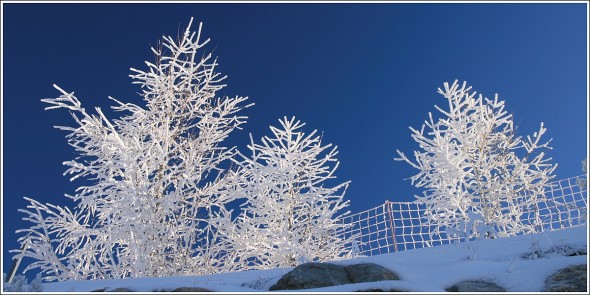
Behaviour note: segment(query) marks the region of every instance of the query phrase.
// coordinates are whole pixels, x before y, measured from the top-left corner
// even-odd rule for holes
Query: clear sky
[[[123,101],[141,103],[138,86],[131,83],[129,67],[145,69],[144,60],[153,61],[150,49],[164,35],[175,35],[187,26],[190,16],[203,23],[203,34],[211,39],[209,48],[219,59],[219,71],[227,75],[227,86],[220,95],[245,95],[256,105],[242,113],[250,117],[243,131],[235,132],[227,143],[245,151],[249,132],[257,140],[270,133],[268,125],[277,125],[282,116],[295,116],[305,122],[307,132],[317,129],[323,133],[324,142],[338,145],[341,165],[336,174],[339,181],[352,181],[345,197],[351,201],[350,211],[358,212],[381,204],[385,201],[411,201],[419,192],[406,179],[417,172],[406,163],[393,161],[396,148],[410,154],[418,146],[410,137],[409,126],[420,127],[429,112],[436,112],[434,104],[445,105],[445,100],[435,92],[446,81],[465,80],[477,91],[491,98],[497,92],[514,115],[519,135],[532,134],[543,121],[547,129],[546,138],[553,138],[551,156],[559,165],[556,173],[558,179],[581,175],[581,161],[587,155],[587,4],[357,4],[3,4],[3,38],[2,137],[3,141],[2,184],[3,273],[11,266],[9,250],[17,248],[15,229],[28,227],[17,210],[26,206],[25,196],[49,203],[73,206],[63,193],[72,194],[78,184],[61,175],[65,170],[62,162],[76,157],[64,138],[65,132],[54,129],[52,125],[74,125],[65,110],[44,111],[40,99],[59,96],[52,83],[68,91],[74,91],[87,110],[99,105],[104,111],[110,107],[109,95]]]

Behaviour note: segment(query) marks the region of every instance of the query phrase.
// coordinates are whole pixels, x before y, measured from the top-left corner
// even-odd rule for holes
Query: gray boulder
[[[544,289],[541,291],[546,292],[587,292],[587,265],[585,264],[579,265],[569,266],[558,271],[546,279]]]
[[[110,290],[107,291],[111,292],[135,292],[132,290],[127,288],[121,287],[117,288]]]
[[[211,290],[199,287],[180,287],[170,291],[166,290],[155,290],[152,292],[212,292]],[[92,291],[93,292],[106,292],[104,291],[113,292],[118,292],[123,293],[134,292],[133,290],[126,288],[117,288],[110,290],[107,288],[102,288],[104,289],[100,289]]]
[[[197,287],[180,287],[170,291],[173,292],[213,292],[210,290],[205,288]]]
[[[341,266],[329,263],[306,263],[296,267],[290,272],[285,275],[275,284],[268,290],[294,290],[325,287],[332,286],[355,283],[370,282],[388,280],[399,280],[398,276],[389,270],[381,266],[370,263],[364,263],[346,266]]]
[[[483,280],[467,280],[455,284],[445,289],[445,291],[450,292],[506,292],[505,289],[492,282]]]
[[[362,263],[344,267],[344,270],[347,272],[348,276],[352,283],[372,282],[376,281],[393,280],[399,280],[399,277],[388,269],[373,263]]]
[[[405,291],[394,289],[380,289],[376,288],[374,289],[358,290],[354,292],[407,292],[409,291]]]
[[[314,263],[313,262],[299,265],[280,279],[275,285],[271,286],[269,290],[293,290],[315,288],[325,287],[352,283],[351,282],[343,266],[341,266],[329,263]]]

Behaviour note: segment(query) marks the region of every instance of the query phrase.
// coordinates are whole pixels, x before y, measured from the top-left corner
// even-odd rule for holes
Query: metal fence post
[[[392,203],[388,201],[386,201],[384,205],[386,206],[387,210],[387,216],[388,216],[392,240],[394,248],[394,252],[398,252],[398,248],[397,243],[395,229],[395,223],[393,219],[392,208]]]

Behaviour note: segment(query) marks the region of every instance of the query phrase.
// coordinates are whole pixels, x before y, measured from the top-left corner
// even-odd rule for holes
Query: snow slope
[[[388,268],[398,274],[401,280],[353,284],[302,290],[317,292],[350,292],[359,290],[392,288],[410,292],[439,292],[459,281],[470,279],[488,279],[512,292],[537,292],[541,290],[545,279],[558,270],[569,265],[584,264],[588,262],[587,256],[565,256],[551,250],[562,249],[566,245],[574,249],[587,248],[587,225],[573,228],[524,236],[477,241],[454,245],[440,246],[367,257],[361,257],[333,262],[344,265],[366,262],[376,263]],[[85,292],[106,288],[111,289],[123,287],[135,291],[149,292],[156,290],[170,290],[180,287],[200,287],[215,291],[230,292],[257,292],[266,291],[284,274],[293,268],[237,272],[205,276],[145,278],[135,279],[83,281],[69,281],[44,284],[44,292]],[[547,253],[538,257],[533,253],[536,249]]]

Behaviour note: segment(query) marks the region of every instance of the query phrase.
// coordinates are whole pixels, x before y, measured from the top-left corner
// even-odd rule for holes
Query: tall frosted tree
[[[133,82],[140,85],[145,106],[122,102],[113,98],[113,110],[125,113],[119,118],[110,121],[98,107],[93,114],[85,110],[76,96],[55,86],[61,93],[60,97],[41,100],[49,105],[46,109],[67,109],[75,121],[75,127],[56,126],[68,132],[67,139],[78,155],[75,159],[64,162],[72,181],[80,178],[84,180],[73,195],[65,195],[75,203],[74,209],[42,203],[26,197],[30,204],[22,211],[33,226],[17,231],[25,235],[20,238],[20,242],[27,245],[23,250],[13,250],[21,257],[29,257],[34,260],[25,270],[37,268],[44,274],[45,280],[94,279],[214,273],[224,269],[220,262],[219,247],[211,247],[219,237],[208,218],[231,200],[221,193],[228,185],[226,167],[237,150],[221,145],[230,133],[245,123],[246,117],[238,114],[245,106],[245,97],[216,97],[216,92],[226,86],[221,83],[225,77],[216,72],[217,61],[202,49],[210,40],[201,40],[201,24],[196,32],[191,30],[192,20],[176,42],[172,37],[164,37],[160,48],[151,48],[156,57],[155,63],[146,62],[147,70],[131,69]]]
[[[444,89],[437,89],[448,103],[448,109],[434,106],[441,114],[441,119],[435,120],[430,112],[429,117],[420,130],[410,127],[413,139],[418,143],[420,150],[414,152],[414,162],[398,150],[399,157],[395,160],[405,161],[418,170],[417,174],[411,177],[412,184],[424,190],[424,196],[416,196],[418,202],[426,205],[426,218],[435,225],[439,233],[446,228],[448,233],[462,232],[472,237],[510,236],[519,233],[535,232],[541,221],[537,218],[533,223],[521,221],[523,214],[538,211],[537,203],[544,198],[544,192],[548,182],[554,177],[553,173],[557,165],[551,164],[551,158],[547,158],[543,150],[550,149],[549,142],[542,142],[541,138],[546,132],[542,122],[538,131],[525,139],[515,135],[512,115],[506,112],[504,102],[498,99],[498,94],[492,100],[479,95],[464,83],[460,84],[456,81],[451,85],[444,83]]]
[[[341,211],[349,205],[349,201],[342,201],[349,182],[330,186],[327,181],[336,177],[335,172],[339,164],[336,158],[337,148],[331,144],[323,145],[316,131],[306,134],[301,130],[305,124],[293,118],[289,120],[285,117],[280,122],[281,127],[270,127],[272,135],[263,137],[259,145],[252,140],[248,148],[251,152],[251,156],[241,155],[241,160],[235,160],[240,170],[234,179],[234,188],[228,194],[236,194],[231,198],[247,197],[241,213],[232,221],[228,215],[217,219],[219,229],[235,248],[231,263],[239,264],[241,268],[258,268],[287,267],[310,261],[323,261],[351,257],[351,242],[342,235],[345,225],[338,221],[338,217],[348,212]]]

